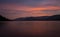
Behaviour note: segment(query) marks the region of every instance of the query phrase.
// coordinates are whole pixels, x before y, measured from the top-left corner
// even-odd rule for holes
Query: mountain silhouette
[[[0,21],[10,21],[10,20],[0,15]]]
[[[28,17],[20,18],[16,18],[15,21],[51,21],[49,20],[54,21],[60,21],[60,15],[55,15],[51,16],[47,16],[35,17]]]
[[[13,20],[8,19],[0,15],[0,21],[51,21],[49,20],[54,21],[60,21],[60,15],[56,15],[50,16],[46,16],[34,17],[29,17],[17,18]]]
[[[50,17],[49,16],[48,20],[60,20],[60,15],[54,15]]]

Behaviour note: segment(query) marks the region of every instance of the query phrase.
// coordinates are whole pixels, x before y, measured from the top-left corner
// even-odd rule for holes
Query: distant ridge
[[[8,19],[0,15],[0,21],[60,21],[60,15],[59,15],[47,16],[35,17],[29,17],[17,18],[13,20]]]
[[[0,21],[12,21],[8,19],[0,15]]]
[[[48,16],[36,17],[30,17],[20,18],[16,18],[15,21],[60,21],[60,15],[54,15],[52,16]]]

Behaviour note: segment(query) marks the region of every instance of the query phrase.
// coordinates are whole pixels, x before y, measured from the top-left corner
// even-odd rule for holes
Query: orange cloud
[[[32,14],[33,17],[40,16],[51,16],[53,14],[47,14],[41,13],[43,14]]]
[[[25,11],[29,11],[40,10],[60,10],[60,7],[50,6],[46,7],[42,7],[34,8],[30,8],[22,9]]]
[[[25,6],[13,4],[8,4],[10,5],[6,4],[3,4],[3,6],[2,4],[0,8],[13,10],[18,10],[29,11],[41,10],[60,10],[60,6],[47,6],[35,7]]]
[[[38,8],[33,8],[30,10],[55,10],[60,9],[60,7],[56,7],[52,6],[50,7],[44,7],[40,8],[42,7]]]

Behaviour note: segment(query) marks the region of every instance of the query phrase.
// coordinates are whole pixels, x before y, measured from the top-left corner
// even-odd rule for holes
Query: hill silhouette
[[[49,16],[48,20],[60,20],[60,15],[54,15],[50,17]]]
[[[59,15],[47,16],[35,17],[29,17],[17,18],[13,20],[8,19],[0,15],[0,21],[60,21],[60,15]]]
[[[51,21],[49,20],[54,21],[60,21],[60,15],[55,15],[51,16],[47,16],[35,17],[26,17],[20,18],[16,18],[15,21]]]
[[[0,15],[0,21],[10,21],[10,20]]]

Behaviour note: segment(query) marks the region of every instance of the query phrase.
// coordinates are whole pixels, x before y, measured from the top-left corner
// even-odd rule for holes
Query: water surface
[[[13,37],[60,37],[60,21],[4,21],[6,22],[0,21],[0,35],[4,37],[7,36],[5,37],[10,37],[8,36]]]

